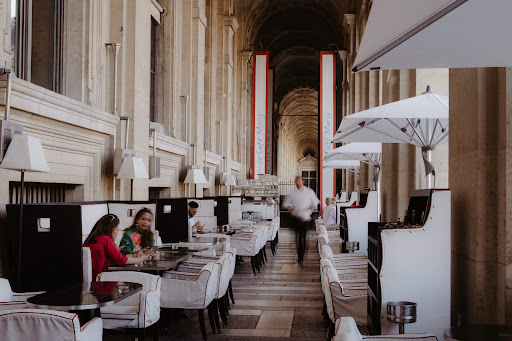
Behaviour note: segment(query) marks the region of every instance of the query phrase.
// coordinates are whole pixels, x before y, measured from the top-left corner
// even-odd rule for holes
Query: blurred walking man
[[[317,207],[320,202],[313,190],[304,186],[304,182],[301,176],[296,176],[295,179],[296,189],[289,194],[285,199],[283,203],[283,208],[291,211],[293,224],[296,234],[296,239],[298,258],[298,262],[302,267],[306,246],[306,236],[311,220],[312,210]]]

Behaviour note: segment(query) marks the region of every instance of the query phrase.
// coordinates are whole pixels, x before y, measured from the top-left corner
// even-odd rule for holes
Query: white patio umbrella
[[[326,160],[325,158],[322,164],[322,168],[341,169],[347,170],[355,173],[359,174],[360,163],[361,162],[353,159],[351,160]]]
[[[512,46],[509,42],[512,25],[510,18],[512,11],[512,1],[507,0],[374,0],[353,67],[353,72],[376,69],[460,68],[465,67],[499,67],[512,65]]]
[[[426,92],[418,96],[384,105],[363,111],[344,117],[333,139],[332,143],[347,142],[370,142],[393,143],[407,143],[415,145],[421,148],[427,177],[427,186],[431,189],[431,181],[430,174],[435,175],[435,168],[432,162],[432,150],[441,143],[448,142],[448,128],[449,112],[448,97],[438,95],[432,92],[429,85]]]
[[[353,142],[334,149],[326,155],[323,161],[326,162],[342,162],[340,160],[356,160],[370,165],[375,168],[375,175],[374,179],[375,185],[378,195],[378,217],[380,217],[381,211],[380,191],[381,191],[379,178],[382,164],[382,143],[375,143]]]

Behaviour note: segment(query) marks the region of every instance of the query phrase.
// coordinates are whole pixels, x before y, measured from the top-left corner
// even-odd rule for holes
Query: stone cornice
[[[223,160],[223,156],[219,155],[207,150],[206,153],[206,163],[209,164],[220,166]]]
[[[191,147],[188,143],[178,140],[174,138],[161,133],[157,133],[156,138],[157,136],[157,149],[171,153],[179,155],[186,156]],[[153,145],[153,140],[151,137],[149,140],[149,146],[152,147]]]
[[[117,126],[119,122],[119,118],[98,108],[96,108],[26,81],[13,77],[12,82],[11,103],[11,107],[25,112],[61,122],[110,135],[115,135]],[[5,105],[5,91],[0,93],[0,104]],[[6,88],[6,80],[1,80],[0,85],[1,90]]]
[[[242,167],[241,163],[235,161],[231,161],[231,170],[237,171],[240,172],[242,168]]]

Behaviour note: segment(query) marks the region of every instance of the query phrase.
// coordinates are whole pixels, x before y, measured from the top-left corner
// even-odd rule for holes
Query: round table
[[[462,326],[449,328],[444,331],[444,339],[447,341],[512,341],[512,325],[470,325],[468,326]]]

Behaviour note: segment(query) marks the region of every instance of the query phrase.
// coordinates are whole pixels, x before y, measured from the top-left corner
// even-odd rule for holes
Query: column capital
[[[347,51],[345,50],[338,50],[337,52],[340,59],[342,59],[344,62],[347,58]]]
[[[344,15],[343,26],[345,27],[350,26],[354,26],[356,23],[356,15],[354,14],[346,14]]]
[[[207,25],[207,20],[205,14],[205,5],[204,0],[195,0],[193,1],[192,12],[192,18],[194,19],[198,19],[203,25],[205,28]]]
[[[253,51],[249,50],[242,50],[244,51],[239,51],[239,53],[242,59],[242,61],[249,61],[251,58],[253,54]]]
[[[233,31],[233,33],[237,33],[236,32],[239,27],[239,24],[237,19],[236,16],[224,16],[223,19],[223,23],[225,27],[230,27]]]

